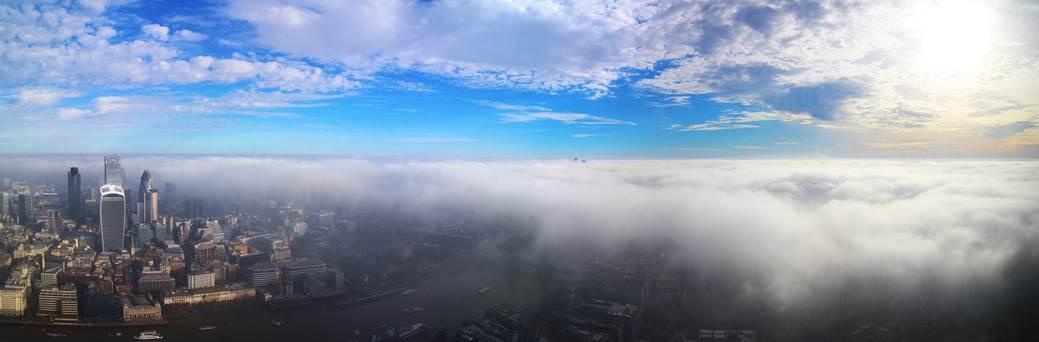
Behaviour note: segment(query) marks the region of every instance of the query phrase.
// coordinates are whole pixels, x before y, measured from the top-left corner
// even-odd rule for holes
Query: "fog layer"
[[[664,241],[670,246],[668,262],[711,274],[740,274],[739,295],[761,299],[781,311],[802,307],[862,279],[892,298],[918,298],[925,293],[961,298],[957,302],[983,301],[1007,287],[1006,265],[1035,242],[1039,213],[1039,163],[1028,161],[852,161],[812,160],[730,161],[717,160],[535,161],[374,161],[350,159],[293,159],[237,157],[130,157],[122,158],[129,182],[134,185],[144,167],[150,169],[158,184],[175,181],[182,195],[218,197],[260,197],[291,193],[328,193],[353,207],[393,205],[399,212],[434,217],[445,208],[468,210],[476,217],[521,216],[536,232],[535,248],[549,251],[580,247],[606,252],[639,241]],[[83,184],[92,184],[100,174],[100,159],[42,159],[7,157],[0,172],[7,174],[54,174],[55,179],[70,166],[80,166],[86,174]]]

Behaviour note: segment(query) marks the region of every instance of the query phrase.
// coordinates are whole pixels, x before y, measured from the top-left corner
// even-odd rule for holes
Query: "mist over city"
[[[1039,341],[1039,336],[1039,72],[1039,4],[1028,0],[736,0],[0,0],[0,341],[161,341],[544,342]]]
[[[456,225],[476,240],[472,253],[496,260],[509,255],[567,270],[585,270],[596,260],[618,256],[653,270],[653,277],[682,275],[686,299],[673,310],[725,326],[736,324],[781,327],[794,338],[860,321],[930,322],[950,331],[916,331],[920,336],[946,338],[954,334],[989,334],[993,324],[1009,329],[1018,324],[1011,315],[1034,294],[1027,282],[1036,279],[1038,212],[1036,162],[853,160],[511,160],[489,161],[437,160],[373,160],[320,157],[271,157],[127,156],[122,159],[126,171],[136,173],[145,164],[156,184],[175,183],[183,202],[166,205],[177,211],[197,210],[202,217],[223,217],[261,211],[269,205],[332,213],[361,232],[427,230]],[[2,173],[44,183],[65,177],[56,171],[80,164],[86,184],[100,177],[104,165],[94,157],[8,157],[4,157]],[[502,249],[502,244],[518,236],[531,239],[516,250]]]

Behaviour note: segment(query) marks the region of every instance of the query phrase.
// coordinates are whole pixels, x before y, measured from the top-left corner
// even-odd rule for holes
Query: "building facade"
[[[82,215],[82,206],[83,206],[81,190],[81,176],[78,167],[71,167],[67,175],[67,195],[66,199],[67,211],[70,219],[80,222]]]
[[[40,290],[38,301],[37,315],[49,317],[57,321],[74,321],[78,320],[78,297],[76,287],[72,284],[66,284],[59,287],[54,287],[44,288]]]
[[[107,155],[105,158],[104,184],[109,184],[116,185],[120,187],[124,187],[124,172],[120,163],[120,157],[117,155]]]
[[[106,184],[100,188],[102,196],[100,207],[100,218],[102,251],[118,252],[124,249],[124,239],[127,225],[126,218],[126,202],[122,187],[114,184]]]
[[[166,290],[174,288],[174,280],[168,273],[161,271],[144,271],[140,278],[138,280],[138,290],[142,293],[160,293]]]
[[[163,304],[167,306],[189,305],[193,305],[215,303],[224,303],[248,301],[256,298],[257,292],[255,288],[238,285],[239,286],[186,290],[182,289],[174,291],[167,291],[163,299]]]
[[[151,296],[139,295],[134,296],[123,296],[121,300],[122,304],[123,318],[126,322],[163,320],[162,311],[160,303],[152,300]]]
[[[272,262],[261,262],[254,265],[249,269],[250,273],[250,285],[255,288],[264,290],[270,292],[278,288],[279,280],[279,270]]]
[[[28,307],[27,303],[28,297],[28,287],[24,285],[15,285],[9,284],[0,289],[0,316],[13,317],[19,317],[24,316]]]
[[[144,216],[145,222],[150,223],[154,223],[159,221],[159,191],[151,188],[148,192],[142,193],[142,197],[145,199],[144,204]]]
[[[191,289],[210,288],[216,286],[216,277],[214,271],[196,271],[188,275],[188,288]]]

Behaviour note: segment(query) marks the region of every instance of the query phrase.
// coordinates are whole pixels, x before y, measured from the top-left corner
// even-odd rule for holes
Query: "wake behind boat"
[[[156,331],[152,330],[153,331],[144,331],[135,336],[134,335],[134,340],[147,341],[162,340],[163,336],[159,335]]]

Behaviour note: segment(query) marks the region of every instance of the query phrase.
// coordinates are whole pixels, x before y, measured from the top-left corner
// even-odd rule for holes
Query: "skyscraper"
[[[105,161],[104,184],[118,185],[121,188],[124,184],[124,171],[121,166],[120,161],[120,157],[117,155],[105,155]]]
[[[149,170],[145,169],[142,174],[139,185],[136,201],[130,202],[128,197],[128,203],[130,203],[130,207],[134,213],[133,218],[134,224],[147,223],[151,221],[147,216],[147,204],[146,204],[149,194],[149,192],[152,188],[152,178]]]
[[[11,202],[11,194],[8,192],[0,192],[0,214],[5,215],[9,215],[11,212],[10,208]]]
[[[33,198],[31,194],[18,194],[19,216],[20,223],[24,225],[32,223],[35,221],[33,210]]]
[[[166,182],[164,186],[163,196],[164,196],[162,203],[165,208],[164,210],[172,210],[177,202],[175,197],[177,194],[176,189],[176,185],[171,182]]]
[[[100,207],[100,218],[102,251],[121,251],[123,248],[127,222],[126,221],[126,204],[123,190],[120,186],[112,184],[107,184],[102,186],[100,190],[102,197]]]
[[[142,203],[146,202],[146,195],[152,188],[152,177],[149,170],[145,169],[142,174],[140,182],[138,194],[139,198],[138,202]]]
[[[81,186],[81,178],[78,167],[72,167],[68,173],[67,190],[67,205],[69,217],[77,222],[79,222],[81,218],[82,205]]]
[[[158,221],[159,217],[159,191],[154,189],[150,189],[145,196],[141,196],[145,198],[145,214],[144,216],[146,223],[150,223]]]

